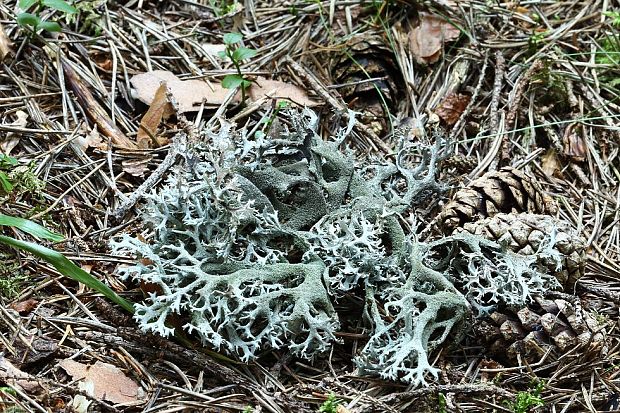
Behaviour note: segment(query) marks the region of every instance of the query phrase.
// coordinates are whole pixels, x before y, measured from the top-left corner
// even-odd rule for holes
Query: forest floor
[[[165,182],[177,133],[216,127],[222,118],[248,130],[264,129],[295,105],[308,106],[320,116],[319,133],[326,139],[351,119],[351,110],[357,112],[354,128],[346,143],[360,156],[391,157],[398,139],[426,142],[439,134],[451,145],[437,177],[449,188],[420,211],[422,224],[429,224],[458,189],[489,172],[508,165],[527,173],[557,205],[554,215],[578,233],[586,247],[585,274],[571,290],[546,298],[564,300],[599,323],[597,346],[559,349],[553,336],[542,353],[509,359],[484,341],[479,329],[472,328],[458,344],[437,349],[430,358],[441,374],[421,388],[357,373],[353,358],[369,337],[364,329],[341,330],[331,352],[311,362],[293,357],[285,351],[273,351],[248,364],[215,356],[200,346],[144,334],[122,309],[35,256],[0,245],[0,412],[110,411],[325,412],[515,412],[538,411],[569,412],[620,411],[620,336],[618,332],[620,294],[620,5],[607,1],[402,1],[226,0],[118,1],[93,0],[71,1],[0,1],[0,214],[30,219],[65,237],[59,244],[37,239],[7,225],[0,233],[55,249],[129,300],[141,300],[140,285],[119,279],[117,269],[134,258],[113,256],[108,241],[119,234],[141,229],[138,212],[145,192]],[[96,392],[76,382],[89,373]],[[238,49],[234,63],[220,55]],[[245,102],[238,89],[250,81]],[[163,78],[169,87],[158,88]]]

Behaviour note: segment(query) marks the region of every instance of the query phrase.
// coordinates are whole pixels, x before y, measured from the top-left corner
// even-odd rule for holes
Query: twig
[[[510,105],[509,111],[506,117],[505,128],[504,128],[506,132],[502,135],[502,143],[499,162],[500,165],[504,164],[511,156],[509,148],[510,138],[510,130],[514,125],[520,108],[520,104],[527,86],[533,76],[544,68],[544,64],[542,60],[536,60],[531,66],[523,75],[519,80],[515,88],[515,93]]]
[[[166,172],[175,162],[178,155],[184,151],[187,145],[187,136],[183,131],[173,137],[169,151],[164,159],[147,179],[113,212],[112,217],[119,222],[127,213],[144,195],[148,191],[159,181]]]
[[[492,98],[490,106],[490,134],[494,135],[498,133],[499,125],[499,118],[498,111],[500,100],[500,95],[502,88],[505,69],[505,59],[501,51],[497,50],[495,54],[496,63],[495,68],[495,72],[494,85],[492,94]]]
[[[454,393],[464,395],[488,394],[495,395],[505,398],[512,398],[513,394],[510,392],[494,385],[478,384],[457,384],[453,385],[440,385],[428,387],[406,392],[397,393],[393,393],[383,397],[380,400],[385,403],[393,403],[411,400],[439,393]]]
[[[477,102],[477,99],[485,79],[485,75],[488,65],[488,54],[485,54],[484,62],[480,72],[480,75],[476,86],[469,102],[466,108],[460,116],[457,122],[452,129],[449,137],[447,142],[453,142],[457,134],[460,130]]]
[[[92,94],[79,78],[71,66],[63,60],[61,64],[69,86],[74,93],[83,110],[92,121],[96,123],[100,131],[105,135],[111,138],[114,144],[129,149],[136,149],[137,145],[131,140],[114,124],[105,111],[93,96]]]

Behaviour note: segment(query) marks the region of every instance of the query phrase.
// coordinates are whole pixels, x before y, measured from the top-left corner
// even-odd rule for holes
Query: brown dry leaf
[[[59,366],[63,368],[75,380],[84,380],[85,384],[93,384],[93,396],[98,400],[103,400],[115,403],[131,403],[142,399],[143,392],[140,386],[134,381],[128,377],[116,366],[98,361],[93,365],[87,365],[68,359],[59,362]]]
[[[146,149],[160,146],[160,145],[157,139],[157,129],[163,119],[167,118],[173,114],[174,110],[167,97],[167,87],[166,82],[162,82],[156,92],[149,109],[143,117],[140,124],[137,134],[137,143],[140,148]]]
[[[108,58],[100,62],[96,62],[97,66],[99,66],[102,70],[110,72],[113,68],[113,62],[112,60]]]
[[[123,171],[133,176],[140,177],[144,176],[144,173],[148,170],[148,166],[152,159],[152,156],[146,156],[146,157],[135,159],[121,161]]]
[[[180,113],[195,111],[199,110],[201,104],[204,100],[206,106],[217,106],[223,103],[229,90],[224,88],[218,83],[208,83],[202,80],[188,80],[182,81],[175,75],[168,71],[159,70],[138,74],[132,77],[130,81],[136,92],[135,97],[148,105],[152,105],[158,90],[162,82],[165,82],[170,93],[178,103],[178,108]]]
[[[440,59],[443,43],[457,39],[460,35],[460,30],[455,27],[441,17],[427,13],[422,12],[419,14],[420,24],[409,32],[409,47],[417,62],[421,64],[432,64]]]
[[[438,106],[435,110],[435,112],[448,126],[452,126],[457,122],[469,103],[471,98],[469,95],[454,93],[450,93]]]
[[[256,101],[264,97],[276,98],[278,101],[289,101],[301,106],[313,107],[314,106],[320,105],[320,103],[312,100],[308,97],[305,90],[295,85],[288,83],[275,80],[271,80],[259,77],[253,83],[249,90],[249,95],[252,100]]]
[[[22,315],[30,313],[33,309],[35,309],[39,302],[35,299],[31,298],[26,300],[13,303],[9,306],[12,309],[16,311]]]
[[[0,140],[0,152],[4,153],[5,155],[9,155],[12,150],[16,147],[19,142],[22,135],[21,133],[7,132],[6,137],[2,140]],[[17,119],[9,125],[15,127],[24,128],[27,126],[28,116],[26,112],[19,110],[14,114],[17,116]]]
[[[5,382],[9,384],[20,388],[30,393],[37,393],[44,390],[36,380],[31,379],[29,374],[20,370],[5,358],[1,352],[0,355],[0,381]]]
[[[542,169],[545,174],[550,177],[555,175],[557,177],[561,176],[560,167],[560,162],[557,155],[556,151],[550,148],[542,157]]]
[[[12,45],[5,32],[2,25],[0,23],[0,61],[3,61],[6,56],[11,52],[11,47]]]
[[[80,147],[84,152],[91,147],[104,151],[108,148],[101,135],[98,131],[96,125],[89,131],[89,127],[84,124],[82,130],[84,134],[76,137],[75,141]]]
[[[571,157],[574,161],[580,162],[584,161],[587,153],[587,147],[586,143],[583,138],[578,129],[577,124],[574,123],[569,125],[566,129],[563,137],[564,149],[564,155]]]

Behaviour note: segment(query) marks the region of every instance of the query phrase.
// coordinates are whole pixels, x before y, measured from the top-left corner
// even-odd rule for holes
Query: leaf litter
[[[613,56],[617,29],[605,12],[617,12],[609,6],[576,0],[501,7],[483,2],[436,2],[431,5],[382,3],[376,7],[354,3],[254,2],[227,12],[210,3],[150,2],[106,3],[100,30],[82,31],[81,16],[61,33],[29,38],[15,22],[16,0],[0,3],[3,66],[0,70],[0,147],[47,182],[45,189],[23,194],[0,204],[0,213],[25,217],[56,205],[38,221],[63,233],[67,241],[54,246],[125,296],[139,300],[143,294],[138,287],[115,278],[114,267],[128,263],[108,255],[107,239],[122,230],[148,239],[149,234],[137,227],[133,208],[119,223],[113,220],[115,210],[151,177],[149,190],[164,180],[173,164],[176,132],[216,125],[223,116],[243,127],[265,133],[289,126],[278,117],[278,97],[321,110],[321,130],[325,135],[352,118],[348,110],[371,96],[373,101],[386,100],[368,93],[383,92],[390,71],[356,71],[347,85],[335,83],[332,62],[368,62],[363,53],[346,56],[346,46],[354,33],[382,41],[386,61],[398,72],[401,95],[381,124],[388,125],[386,135],[358,116],[346,142],[360,156],[379,156],[383,144],[391,151],[397,134],[415,141],[433,140],[433,127],[452,140],[440,177],[451,186],[445,196],[426,204],[428,222],[418,222],[421,232],[453,191],[505,163],[535,175],[548,194],[561,201],[558,214],[588,239],[587,273],[571,295],[607,329],[612,350],[620,341],[611,323],[618,315],[620,267],[619,156],[617,66],[599,61],[601,56]],[[443,376],[429,388],[410,390],[391,382],[357,377],[350,366],[351,356],[368,340],[359,311],[338,334],[343,341],[328,358],[311,364],[282,353],[268,353],[255,364],[244,366],[212,357],[198,349],[146,335],[117,321],[115,306],[95,306],[96,293],[58,275],[56,269],[27,255],[1,248],[2,260],[15,262],[31,281],[12,302],[0,296],[0,384],[21,390],[11,403],[27,412],[70,405],[80,410],[137,411],[219,410],[316,411],[332,392],[350,412],[399,412],[437,408],[437,393],[445,394],[448,410],[475,412],[512,401],[535,380],[545,380],[544,409],[563,411],[603,410],[614,403],[618,352],[591,360],[570,352],[556,359],[550,354],[533,364],[507,367],[491,358],[471,334],[457,349],[434,354]],[[99,362],[116,366],[113,382],[135,377],[151,399],[148,404],[116,408],[87,388],[77,391],[69,378],[58,374],[57,363],[70,357],[85,370]],[[253,82],[246,107],[219,82],[233,70],[218,55],[225,33],[241,32],[244,44],[259,52],[242,64],[242,72]],[[39,303],[21,316],[12,307],[33,298]],[[337,304],[355,309],[356,297],[346,296]],[[136,86],[134,78],[152,73],[144,88]],[[179,113],[169,112],[169,96],[179,101]],[[46,52],[45,44],[59,44],[60,55]],[[165,81],[166,99],[154,97]],[[526,69],[537,62],[537,79]],[[135,104],[131,89],[139,90]]]

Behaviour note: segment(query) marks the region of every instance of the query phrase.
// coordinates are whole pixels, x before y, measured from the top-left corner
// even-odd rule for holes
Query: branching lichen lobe
[[[184,329],[197,335],[205,345],[249,361],[267,350],[284,348],[301,357],[310,358],[327,350],[335,340],[340,321],[332,303],[346,292],[364,291],[370,339],[355,361],[360,371],[422,385],[428,373],[438,373],[429,363],[429,353],[451,337],[459,337],[472,304],[478,311],[503,299],[526,300],[549,280],[543,276],[528,291],[518,286],[531,286],[525,278],[535,262],[526,258],[494,261],[493,254],[503,257],[501,246],[472,235],[447,237],[429,244],[420,242],[403,225],[403,216],[412,213],[412,206],[443,188],[436,180],[436,167],[441,146],[419,147],[403,141],[393,161],[357,163],[350,151],[340,149],[344,130],[331,142],[323,142],[316,132],[316,115],[309,111],[289,114],[292,127],[269,139],[260,133],[250,137],[223,122],[217,132],[204,131],[204,143],[186,152],[184,162],[163,187],[151,194],[141,216],[147,225],[146,241],[127,236],[113,242],[114,252],[139,256],[139,263],[121,270],[124,276],[159,286],[160,293],[152,293],[137,307],[136,318],[142,329],[169,336],[172,332],[165,319],[176,313],[186,318]],[[525,265],[512,280],[517,282],[489,303],[481,285],[473,280],[480,265],[514,265]],[[412,167],[406,166],[406,159],[417,150],[418,163]],[[507,281],[497,275],[490,279],[498,284]],[[465,265],[466,260],[481,263],[476,268]],[[483,244],[493,255],[476,247]]]

